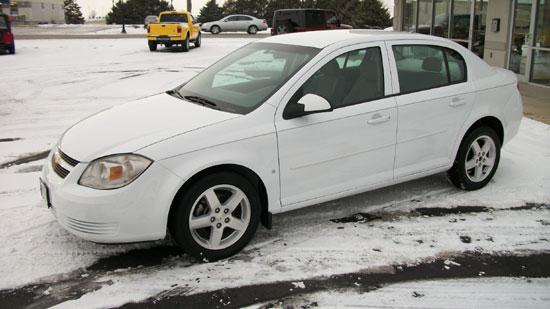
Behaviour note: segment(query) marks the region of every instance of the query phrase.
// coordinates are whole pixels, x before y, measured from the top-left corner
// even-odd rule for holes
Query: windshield
[[[160,17],[160,23],[186,23],[187,21],[187,15],[183,14],[179,14],[173,13],[175,14],[162,14]]]
[[[308,47],[268,43],[252,43],[232,53],[198,75],[178,90],[181,96],[196,102],[198,96],[203,102],[207,101],[218,109],[235,113],[246,114],[258,107],[277,90],[305,64],[309,61],[318,53],[319,49]]]

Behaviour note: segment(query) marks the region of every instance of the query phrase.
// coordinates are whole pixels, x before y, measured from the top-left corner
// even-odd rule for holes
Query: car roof
[[[291,45],[312,47],[321,49],[334,44],[347,41],[351,41],[355,42],[359,41],[364,42],[369,42],[389,40],[419,39],[437,41],[446,41],[446,40],[438,37],[414,33],[379,30],[356,29],[346,30],[328,30],[320,31],[302,32],[273,36],[262,40],[262,42],[271,43],[277,43]]]

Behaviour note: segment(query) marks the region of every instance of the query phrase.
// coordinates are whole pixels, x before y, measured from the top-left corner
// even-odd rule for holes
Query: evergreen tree
[[[161,0],[127,0],[123,2],[119,0],[112,9],[112,11],[107,14],[106,19],[109,24],[113,23],[120,24],[124,23],[131,24],[141,24],[144,22],[144,18],[149,15],[154,15],[158,16],[160,12],[173,10],[173,8],[167,1]]]
[[[358,27],[365,28],[386,28],[392,26],[392,21],[389,13],[387,8],[383,4],[380,0],[363,0],[360,10],[361,14],[357,19],[357,23]]]
[[[267,6],[268,0],[226,0],[223,6],[223,11],[224,15],[241,14],[249,15],[254,16],[260,18],[265,17],[266,13],[265,12]]]
[[[216,0],[209,0],[200,11],[199,16],[197,17],[199,21],[205,23],[203,22],[215,21],[221,19],[223,16],[223,10],[216,2]]]
[[[80,6],[73,0],[64,0],[64,5],[65,17],[66,23],[71,24],[83,24],[85,20],[82,14]]]

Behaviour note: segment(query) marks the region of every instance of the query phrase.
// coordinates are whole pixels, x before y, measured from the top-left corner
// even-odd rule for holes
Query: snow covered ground
[[[37,290],[34,301],[53,294],[60,307],[96,307],[115,306],[152,297],[160,299],[176,295],[189,295],[222,289],[280,281],[295,281],[361,271],[378,271],[397,264],[414,264],[446,256],[458,256],[467,252],[521,255],[550,251],[550,126],[525,118],[518,136],[503,149],[500,167],[493,181],[484,189],[474,192],[462,192],[449,185],[444,175],[438,175],[274,217],[274,230],[260,229],[257,236],[245,250],[233,258],[215,263],[202,264],[170,251],[156,263],[135,265],[129,260],[164,250],[166,242],[108,246],[82,241],[62,229],[47,210],[41,206],[38,182],[42,160],[17,159],[33,157],[40,158],[53,147],[63,131],[83,117],[106,108],[175,87],[221,57],[254,39],[206,38],[201,48],[185,53],[168,50],[150,54],[143,39],[105,40],[27,40],[19,42],[17,56],[0,56],[0,241],[0,289],[16,288],[42,282],[45,290]],[[540,289],[548,289],[548,281],[542,280],[532,292],[524,286],[524,280],[496,279],[493,284],[510,284],[537,298]],[[116,268],[103,271],[85,268],[106,258],[122,256]],[[480,206],[463,209],[462,213],[451,211],[430,212],[422,209],[437,207],[451,209],[456,206]],[[381,295],[385,288],[365,297],[376,306],[383,306]],[[488,290],[493,281],[468,279],[471,284],[480,286],[480,293]],[[321,294],[312,298],[331,307],[331,294]],[[77,285],[81,292],[74,296],[69,295],[66,286],[70,283]],[[418,302],[414,305],[436,306],[438,304]],[[352,305],[355,299],[350,296],[348,304]],[[398,292],[389,297],[400,298]],[[425,283],[426,291],[431,283]]]

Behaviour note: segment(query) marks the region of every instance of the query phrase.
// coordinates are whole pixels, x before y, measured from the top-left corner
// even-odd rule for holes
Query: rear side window
[[[449,72],[449,78],[451,83],[456,83],[465,82],[467,79],[466,64],[462,56],[457,52],[453,50],[445,48],[445,53],[448,64]]]
[[[0,29],[6,29],[8,28],[6,19],[5,17],[0,15]]]
[[[409,93],[443,86],[448,84],[448,78],[447,67],[445,61],[445,57],[442,49],[436,46],[418,45],[399,45],[393,47],[397,67],[400,89],[400,93]]]
[[[253,19],[247,16],[239,16],[239,20],[242,21],[250,21]]]
[[[187,23],[187,15],[183,14],[163,14],[162,16],[161,14],[160,21],[162,23]]]
[[[334,108],[339,108],[378,99],[384,97],[384,77],[381,53],[379,46],[353,51],[341,55],[327,63],[312,76],[293,97],[292,102],[296,102],[303,96],[307,94],[315,94],[323,97],[331,103]]]
[[[288,30],[289,28],[289,32],[293,32],[296,27],[304,27],[304,16],[303,11],[277,11],[275,14],[275,19],[278,25],[282,25],[287,27]]]
[[[453,50],[444,47],[424,45],[395,45],[393,48],[397,68],[400,87],[400,91],[402,94],[425,90],[467,81],[467,74],[466,63],[460,54]]]

